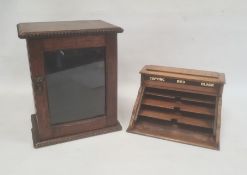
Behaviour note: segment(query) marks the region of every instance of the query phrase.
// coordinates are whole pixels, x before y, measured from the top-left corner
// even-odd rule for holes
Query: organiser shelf
[[[224,74],[212,72],[174,68],[154,66],[145,66],[141,71],[141,85],[133,111],[131,120],[127,131],[134,133],[166,139],[200,146],[215,149],[219,149],[220,123],[221,99],[224,81]]]

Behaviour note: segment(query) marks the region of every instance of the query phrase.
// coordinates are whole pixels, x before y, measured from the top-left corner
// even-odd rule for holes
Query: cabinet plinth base
[[[86,132],[76,134],[72,135],[55,138],[53,138],[46,140],[40,140],[39,137],[37,127],[36,115],[32,113],[31,117],[32,127],[31,131],[32,131],[33,142],[34,148],[38,148],[50,145],[52,145],[65,142],[79,139],[98,135],[112,132],[122,130],[122,128],[119,122],[116,125],[108,127],[98,129]]]

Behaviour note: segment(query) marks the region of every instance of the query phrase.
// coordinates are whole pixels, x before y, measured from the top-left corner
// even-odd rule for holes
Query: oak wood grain
[[[142,93],[138,93],[137,99],[132,114],[130,124],[127,130],[129,132],[179,142],[214,149],[220,149],[220,134],[221,116],[222,94],[225,81],[225,75],[222,73],[170,67],[162,66],[147,65],[142,68],[141,72],[141,85]]]
[[[194,118],[196,117],[190,118],[192,117],[186,117],[185,115],[174,113],[167,113],[153,110],[141,109],[139,113],[140,116],[144,116],[152,118],[154,118],[162,120],[171,121],[176,120],[178,124],[179,123],[186,124],[188,125],[202,127],[212,129],[213,125],[212,126],[213,122],[212,118],[211,120],[207,118],[202,117]]]
[[[26,38],[24,39],[31,38],[33,39],[38,38],[42,38],[61,37],[74,36],[83,35],[112,33],[119,33],[124,32],[122,28],[100,20],[80,20],[76,21],[69,21],[43,22],[39,22],[19,23],[17,26],[18,34],[19,38]]]
[[[121,128],[117,118],[117,33],[123,32],[123,29],[119,27],[100,20],[86,20],[81,21],[71,21],[23,23],[17,25],[19,38],[25,38],[27,43],[28,55],[30,67],[31,78],[33,81],[33,92],[36,112],[32,118],[34,146],[37,147],[58,143],[84,137],[118,130]],[[105,114],[88,119],[74,121],[58,124],[51,124],[51,115],[49,110],[48,89],[47,90],[46,74],[44,62],[44,52],[51,51],[55,51],[63,49],[94,48],[103,47],[105,51],[104,59],[105,63]],[[40,92],[38,93],[35,80],[39,76],[43,81],[39,82]]]

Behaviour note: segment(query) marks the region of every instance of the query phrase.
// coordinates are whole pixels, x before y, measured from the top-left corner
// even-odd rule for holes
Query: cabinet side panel
[[[218,146],[219,148],[220,144],[220,136],[221,122],[221,116],[222,102],[222,97],[218,97],[218,99],[217,106],[218,104],[217,111],[216,126],[216,132],[215,130],[216,134],[215,132],[216,136],[216,143]]]
[[[129,125],[128,130],[130,130],[134,127],[134,123],[136,122],[138,115],[141,104],[142,99],[145,87],[144,89],[144,86],[141,86],[138,91],[138,93],[133,109],[130,122]]]
[[[117,34],[113,33],[111,34],[106,34],[106,81],[106,113],[107,117],[106,120],[107,125],[113,125],[117,123]]]

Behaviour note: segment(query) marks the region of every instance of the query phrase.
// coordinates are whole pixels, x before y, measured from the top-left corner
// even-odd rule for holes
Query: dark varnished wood
[[[123,32],[123,29],[119,27],[103,21],[99,20],[80,20],[76,21],[68,21],[46,22],[39,22],[25,23],[21,23],[17,25],[18,32],[18,36],[21,38],[29,39],[40,38],[63,37],[70,36],[75,36],[89,34],[98,34],[115,33],[119,33]]]
[[[220,143],[220,135],[221,109],[223,86],[225,82],[224,74],[215,72],[204,71],[167,67],[155,66],[149,65],[151,66],[145,66],[141,71],[141,85],[133,111],[129,126],[127,130],[129,132],[185,143],[214,149],[219,149]]]
[[[46,39],[42,39],[43,45],[45,51],[51,51],[61,49],[79,48],[96,47],[102,47],[106,46],[105,40],[106,42],[106,40],[104,35],[91,35],[87,36],[81,36],[66,38],[59,38],[55,39],[51,38]]]
[[[18,29],[18,34],[20,38],[25,38],[27,42],[28,55],[30,67],[31,76],[33,84],[33,92],[36,111],[36,114],[32,115],[32,121],[33,127],[32,131],[33,135],[34,147],[40,147],[76,139],[100,134],[120,130],[121,127],[117,119],[117,33],[123,31],[121,28],[99,20],[95,20],[93,21],[51,22],[31,23],[22,23],[17,25]],[[60,49],[92,48],[93,47],[105,47],[106,52],[105,65],[105,87],[106,111],[105,115],[99,116],[93,118],[58,124],[52,125],[49,112],[48,101],[48,94],[47,83],[45,79],[41,84],[43,90],[37,89],[35,80],[39,77],[45,77],[44,62],[44,51],[54,51]]]
[[[108,91],[105,93],[109,94],[106,98],[108,106],[107,115],[109,116],[106,120],[107,125],[113,125],[117,122],[117,118],[114,116],[117,116],[117,59],[113,59],[117,57],[117,35],[115,34],[107,34],[106,37],[106,57],[108,58],[106,61],[106,72],[107,76],[106,77],[106,81],[108,86],[106,90]]]
[[[198,118],[192,117],[194,118],[188,117],[187,116],[177,113],[167,113],[154,110],[142,109],[141,109],[139,113],[140,116],[142,116],[159,119],[163,120],[170,121],[174,119],[177,120],[178,123],[187,124],[187,125],[196,126],[200,127],[207,128],[211,129],[213,126],[213,121],[209,119],[205,118]]]
[[[164,123],[160,124],[159,122],[153,122],[153,120],[150,121],[142,120],[138,125],[130,130],[130,129],[127,131],[134,133],[147,136],[163,139],[169,140],[177,142],[199,146],[212,149],[220,149],[215,141],[214,135],[213,137],[211,133],[200,131],[195,132],[192,128],[192,130],[182,126],[183,125],[171,125]]]
[[[40,140],[40,138],[38,132],[37,119],[35,115],[32,115],[31,118],[33,128],[32,129],[33,144],[35,148],[38,148],[55,144],[61,143],[78,139],[85,138],[98,135],[104,134],[116,131],[120,131],[122,128],[119,122],[115,125],[98,129],[93,130],[89,130],[89,131],[71,135],[66,136],[56,137],[51,139],[45,140]]]
[[[189,112],[198,114],[202,114],[211,116],[214,115],[214,108],[209,107],[199,106],[192,104],[185,104],[179,101],[165,101],[162,99],[156,99],[152,98],[148,97],[150,98],[143,98],[142,103],[143,104],[151,106],[153,106],[170,109],[175,110],[173,109],[179,108],[180,111]]]

